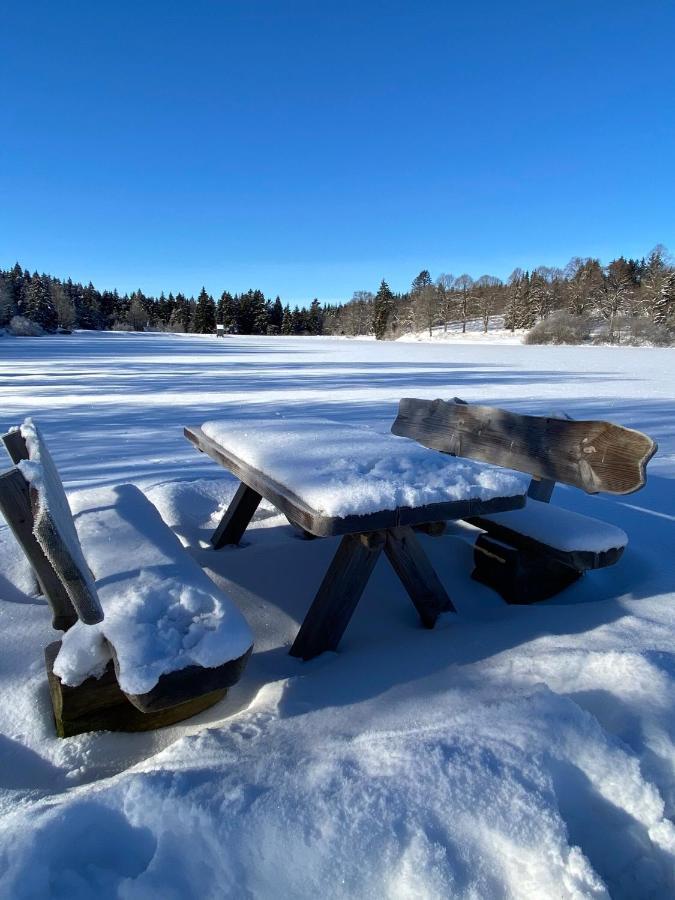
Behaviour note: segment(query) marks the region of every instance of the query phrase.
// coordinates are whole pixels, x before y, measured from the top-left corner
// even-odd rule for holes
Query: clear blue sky
[[[11,0],[3,5],[0,43],[0,267],[14,263],[124,291],[140,287],[147,292],[261,288],[290,301],[343,298],[387,278],[394,289],[405,289],[418,271],[507,275],[514,266],[562,265],[573,255],[644,255],[658,241],[675,248],[675,4],[670,0],[474,0],[470,2],[311,2],[99,0]]]

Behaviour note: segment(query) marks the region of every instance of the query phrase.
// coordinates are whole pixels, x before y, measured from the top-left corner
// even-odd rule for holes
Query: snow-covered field
[[[221,704],[183,726],[141,735],[92,734],[60,741],[53,734],[42,652],[54,637],[43,601],[24,593],[31,580],[0,524],[0,896],[13,898],[272,897],[671,898],[675,890],[675,355],[671,350],[352,341],[315,338],[227,338],[107,333],[33,339],[0,339],[0,425],[4,429],[31,414],[41,426],[68,489],[133,482],[143,489],[211,577],[235,599],[253,629],[257,646],[243,679]],[[576,418],[601,417],[644,430],[660,443],[645,490],[623,498],[600,498],[557,487],[554,502],[617,524],[631,539],[620,564],[591,574],[555,599],[533,607],[506,607],[494,592],[470,580],[471,548],[465,529],[424,543],[459,612],[443,616],[434,632],[427,631],[383,558],[338,651],[304,664],[286,653],[335,547],[334,540],[304,541],[264,503],[243,547],[215,552],[205,542],[236,482],[182,438],[183,424],[277,416],[338,420],[388,431],[400,396],[458,397],[535,413],[564,410]]]

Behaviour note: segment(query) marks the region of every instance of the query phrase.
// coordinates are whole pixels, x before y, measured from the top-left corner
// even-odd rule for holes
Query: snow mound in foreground
[[[418,728],[411,703],[397,713],[413,714],[406,729],[370,729],[353,738],[339,733],[346,716],[332,709],[304,713],[287,705],[286,684],[263,689],[253,708],[221,728],[186,737],[144,765],[85,796],[74,795],[7,816],[2,831],[0,870],[5,888],[13,898],[45,896],[142,898],[150,896],[466,898],[607,898],[619,883],[619,896],[661,896],[671,881],[675,831],[663,815],[663,804],[654,788],[643,780],[636,760],[574,703],[542,687],[508,701],[486,696],[477,710],[456,693],[447,695],[445,715]]]

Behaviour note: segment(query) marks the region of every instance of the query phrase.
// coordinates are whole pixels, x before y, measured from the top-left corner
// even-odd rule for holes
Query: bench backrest
[[[32,534],[79,617],[85,623],[94,624],[103,620],[103,612],[97,594],[92,574],[84,558],[61,479],[45,443],[36,425],[27,419],[22,426],[2,438],[16,468],[11,479],[17,480],[17,471],[24,478],[28,493],[32,518]],[[3,510],[32,563],[36,549],[27,538],[22,539],[12,521],[19,512],[14,513],[3,506]],[[52,605],[56,620],[57,616],[68,618],[70,610],[64,608],[64,597],[52,597],[53,592],[46,588],[45,592]],[[45,590],[44,580],[35,565],[38,577]]]
[[[466,403],[456,398],[450,401],[404,398],[400,402],[398,415],[391,430],[394,434],[410,438],[425,446],[453,455],[486,462],[527,473],[548,482],[560,482],[577,487],[589,493],[627,494],[640,489],[646,481],[646,465],[657,450],[657,444],[643,433],[604,421],[581,421],[550,417],[522,415],[502,409]]]

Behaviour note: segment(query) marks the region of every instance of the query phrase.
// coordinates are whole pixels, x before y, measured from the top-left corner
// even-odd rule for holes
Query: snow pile
[[[528,499],[525,509],[493,514],[485,518],[549,546],[562,551],[583,550],[598,553],[626,546],[629,538],[622,529],[603,521],[567,510],[555,505]]]
[[[207,421],[202,427],[204,433],[240,460],[257,469],[292,492],[313,509],[326,516],[343,517],[452,501],[481,500],[522,495],[526,490],[529,479],[517,473],[480,463],[451,457],[423,447],[405,438],[379,433],[367,427],[347,427],[344,423],[323,419],[293,417],[287,420],[280,416],[270,419],[235,421]]]
[[[54,671],[65,684],[77,685],[90,675],[100,675],[110,658],[107,640],[115,649],[120,687],[128,693],[141,694],[151,690],[162,675],[194,665],[211,668],[242,656],[251,646],[253,638],[244,618],[233,603],[217,588],[183,549],[178,540],[165,526],[155,508],[132,484],[114,488],[104,488],[72,494],[70,499],[82,548],[96,577],[96,587],[106,616],[99,625],[89,626],[79,622],[63,636],[61,649],[54,665]]]

